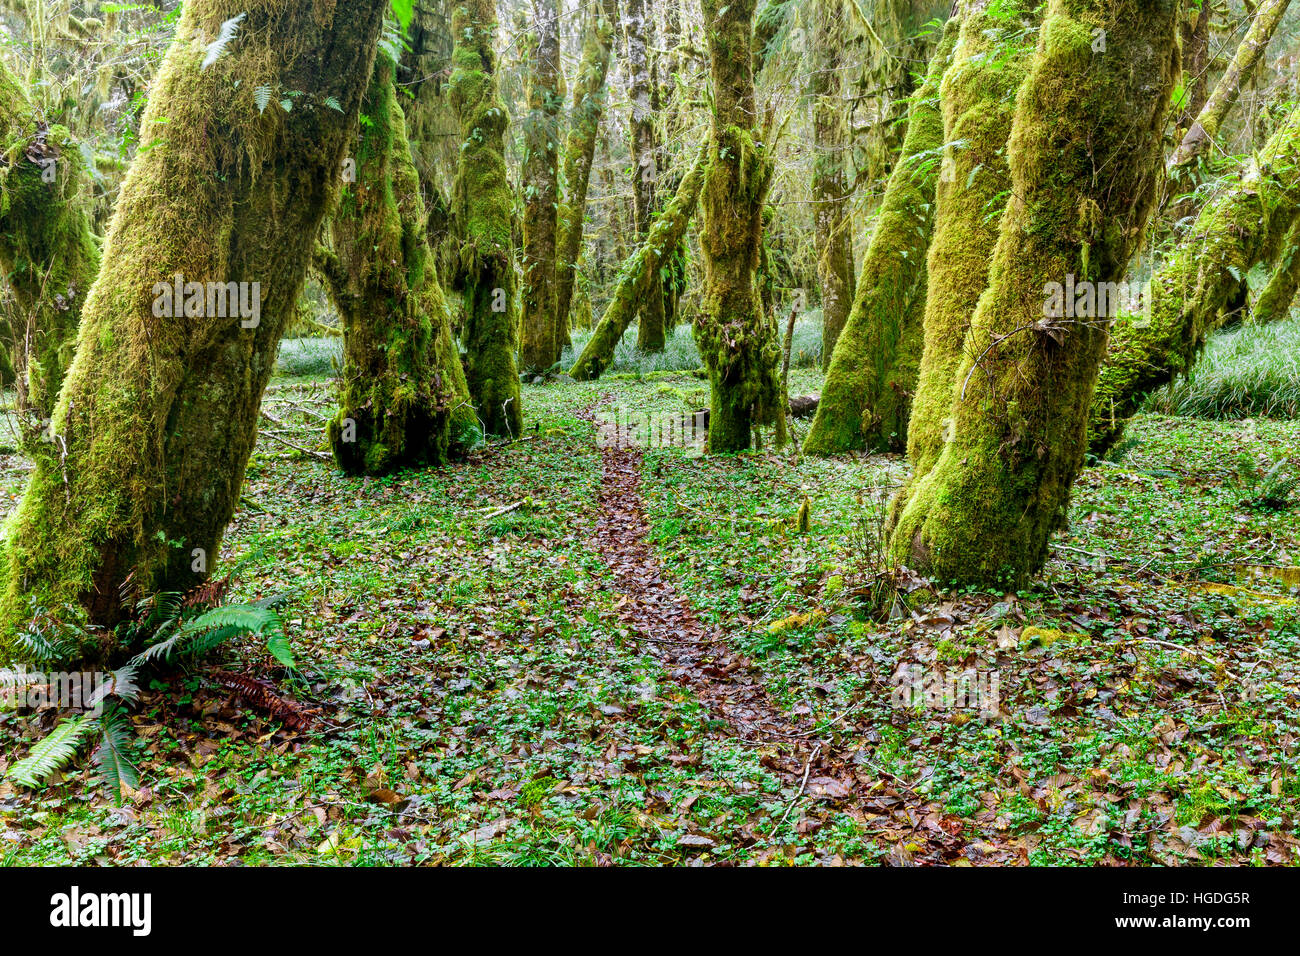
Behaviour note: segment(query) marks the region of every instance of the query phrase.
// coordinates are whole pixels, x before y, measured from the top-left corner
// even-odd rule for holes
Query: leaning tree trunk
[[[658,282],[667,258],[680,242],[695,211],[705,177],[707,147],[681,183],[673,200],[660,214],[645,241],[622,265],[614,292],[597,327],[570,371],[572,377],[580,381],[595,380],[609,367],[618,344],[648,291]]]
[[[1252,73],[1262,57],[1288,8],[1291,0],[1264,0],[1255,12],[1251,25],[1227,69],[1168,163],[1168,169],[1173,170],[1187,165],[1207,151],[1213,143],[1223,122],[1239,97],[1242,85]],[[1209,16],[1209,10],[1203,10],[1200,16]]]
[[[1045,284],[1075,275],[1083,281],[1112,283],[1121,279],[1152,209],[1164,126],[1178,62],[1176,37],[1179,0],[1050,0],[1029,76],[1020,89],[1008,152],[1012,183],[986,290],[972,320],[966,355],[954,385],[952,436],[933,469],[913,485],[888,546],[891,556],[943,584],[1019,587],[1045,563],[1049,535],[1063,522],[1072,482],[1082,464],[1089,405],[1106,341],[1105,319],[1071,321],[1047,317]]]
[[[945,147],[937,191],[934,235],[928,252],[924,323],[924,348],[907,431],[907,446],[915,480],[933,468],[943,447],[953,398],[953,385],[971,318],[988,283],[989,263],[998,239],[998,225],[1010,176],[1004,153],[1011,130],[1016,92],[1024,78],[1029,54],[1022,36],[1015,6],[1006,4],[998,14],[987,13],[988,0],[977,0],[967,5],[952,62],[941,84]]]
[[[564,170],[565,197],[558,214],[558,256],[556,262],[556,315],[564,345],[569,342],[570,308],[572,303],[576,268],[581,254],[590,179],[598,134],[607,99],[606,80],[613,43],[613,27],[617,9],[615,0],[590,0],[588,20],[579,72],[573,95],[573,104],[565,149]]]
[[[810,86],[814,153],[811,189],[814,214],[814,239],[822,309],[822,345],[823,367],[828,369],[835,345],[846,322],[854,299],[854,269],[852,223],[850,204],[852,189],[846,173],[846,159],[851,148],[841,76],[842,60],[838,38],[834,35],[836,14],[842,6],[838,1],[819,0],[812,9],[811,46],[813,59]]]
[[[369,120],[362,130],[354,185],[346,187],[330,223],[331,244],[317,259],[340,313],[345,337],[338,410],[327,429],[335,459],[345,473],[384,475],[404,466],[445,463],[455,448],[471,444],[477,427],[460,360],[451,338],[448,315],[426,231],[427,219],[416,169],[394,83],[394,63],[381,54],[362,109]]]
[[[714,102],[709,143],[711,155],[701,192],[702,217],[701,248],[705,269],[705,286],[700,310],[695,320],[695,335],[710,378],[711,402],[708,447],[714,453],[749,449],[756,425],[776,424],[778,445],[785,440],[785,410],[780,381],[780,344],[774,318],[763,310],[755,280],[762,244],[762,215],[773,173],[770,119],[762,129],[757,118],[751,48],[756,0],[721,3],[717,0],[702,0],[707,20]]]
[[[1283,320],[1290,316],[1291,307],[1300,289],[1300,217],[1297,216],[1281,245],[1269,280],[1251,308],[1252,324],[1263,325]]]
[[[33,419],[24,426],[29,431],[49,419],[73,353],[83,304],[99,269],[100,255],[83,194],[84,172],[78,147],[65,127],[47,125],[37,115],[20,81],[0,62],[0,147],[8,151],[0,157],[0,270],[12,293],[14,308],[7,318],[8,335],[0,335],[0,346],[9,345],[4,361],[16,386],[18,412]]]
[[[122,598],[158,590],[185,591],[202,581],[215,562],[225,527],[234,511],[257,430],[260,404],[283,329],[293,313],[323,217],[338,192],[345,155],[372,67],[386,1],[193,0],[187,3],[141,122],[152,144],[138,155],[121,191],[103,254],[103,264],[84,307],[78,347],[55,409],[52,441],[41,449],[22,502],[6,526],[0,630],[14,628],[37,606],[111,626],[128,615]],[[258,89],[309,91],[289,110],[258,107]],[[232,19],[239,30],[223,47],[213,43]]]
[[[548,370],[559,361],[562,345],[556,310],[557,211],[559,195],[558,168],[560,60],[559,18],[556,0],[533,0],[533,22],[536,39],[528,88],[529,110],[524,131],[525,147],[524,170],[525,193],[522,334],[519,363],[526,370]]]
[[[624,21],[627,49],[627,61],[631,114],[629,131],[637,241],[644,243],[652,225],[652,218],[657,205],[658,166],[659,162],[652,98],[653,85],[648,56],[648,48],[652,30],[646,0],[626,0]],[[661,352],[665,345],[665,321],[662,280],[648,286],[638,307],[640,315],[636,347],[643,352]]]
[[[517,436],[522,430],[521,392],[515,354],[518,337],[511,216],[512,199],[503,150],[508,115],[497,89],[494,41],[497,25],[494,0],[463,0],[452,17],[455,38],[454,69],[450,80],[452,100],[462,123],[462,145],[453,198],[454,219],[461,238],[459,261],[463,282],[465,368],[469,389],[487,434]]]
[[[1127,423],[1149,392],[1189,372],[1209,333],[1218,327],[1224,308],[1239,288],[1242,278],[1257,264],[1274,258],[1296,216],[1300,194],[1300,110],[1298,106],[1250,163],[1242,178],[1205,206],[1186,240],[1152,278],[1149,303],[1143,315],[1125,318],[1114,328],[1093,401],[1089,443],[1092,452],[1102,454],[1120,438]]]
[[[939,102],[939,85],[956,44],[959,22],[955,17],[944,27],[944,35],[930,63],[925,80],[913,102],[902,153],[887,186],[876,224],[859,276],[852,311],[835,348],[823,387],[818,411],[803,446],[804,454],[825,455],[860,449],[881,450],[898,447],[905,439],[911,394],[915,388],[923,346],[922,309],[913,305],[916,298],[925,294],[925,258],[934,222],[935,192],[940,166],[932,157],[944,144],[943,120]]]

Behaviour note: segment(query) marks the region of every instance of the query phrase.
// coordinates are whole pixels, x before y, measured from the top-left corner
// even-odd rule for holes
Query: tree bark
[[[1050,534],[1063,522],[1073,480],[1082,464],[1089,407],[1106,340],[1106,321],[1046,319],[1045,282],[1073,275],[1094,283],[1120,281],[1152,209],[1164,127],[1177,68],[1178,0],[1050,0],[1028,79],[1020,88],[1008,153],[1012,177],[1011,199],[1001,224],[987,290],[978,303],[954,394],[952,436],[932,470],[913,485],[889,543],[890,556],[945,585],[1018,588],[1043,566]]]
[[[0,140],[9,152],[0,158],[0,269],[12,293],[15,309],[7,318],[8,335],[0,338],[10,348],[7,362],[17,393],[17,407],[26,422],[23,430],[31,432],[49,419],[73,353],[83,305],[100,265],[100,250],[93,232],[83,189],[85,177],[79,149],[66,127],[46,125],[37,115],[21,82],[0,62]]]
[[[695,320],[695,334],[711,383],[711,410],[708,444],[710,452],[740,451],[751,447],[755,426],[775,424],[778,444],[784,442],[786,410],[780,392],[780,346],[775,320],[761,305],[755,279],[762,245],[762,215],[773,173],[773,160],[769,150],[770,121],[761,128],[756,111],[751,44],[756,0],[721,3],[717,0],[704,0],[703,9],[710,26],[708,33],[714,101],[709,142],[711,154],[700,197],[703,216],[701,247],[705,270],[705,286],[700,310]]]
[[[907,432],[907,447],[914,480],[931,470],[944,445],[952,406],[954,384],[971,318],[988,283],[990,263],[997,241],[999,223],[1010,178],[1005,152],[1012,125],[1016,93],[1023,81],[1032,49],[1026,49],[1018,31],[1023,22],[1010,4],[996,15],[986,13],[987,2],[967,4],[952,62],[941,84],[945,149],[937,188],[935,224],[927,259],[923,352]]]
[[[344,339],[339,408],[327,430],[336,462],[349,474],[386,475],[404,466],[444,464],[456,448],[472,443],[477,426],[459,357],[451,338],[448,313],[428,239],[419,179],[396,94],[393,62],[381,53],[362,109],[368,120],[361,133],[355,184],[346,187],[329,225],[333,248],[323,251],[320,265],[341,315]]]
[[[638,304],[643,301],[647,289],[657,281],[667,256],[680,242],[695,211],[705,177],[707,146],[688,174],[683,179],[673,200],[661,213],[643,244],[622,265],[613,295],[588,343],[570,371],[572,377],[580,381],[595,380],[607,369],[612,360],[616,346],[636,315]]]
[[[522,429],[521,393],[515,354],[518,343],[518,310],[513,262],[512,201],[504,154],[507,113],[497,89],[494,41],[497,25],[494,0],[463,0],[452,17],[455,45],[450,83],[452,102],[461,121],[462,144],[453,197],[453,215],[460,238],[459,264],[463,279],[465,370],[469,389],[487,435],[518,436]]]
[[[283,329],[293,313],[322,219],[337,194],[345,153],[372,68],[386,2],[194,0],[186,5],[141,123],[151,147],[139,153],[122,188],[97,277],[84,306],[78,348],[55,409],[52,440],[42,448],[22,501],[6,526],[0,602],[0,634],[17,626],[35,606],[100,625],[115,625],[127,615],[122,595],[192,589],[215,564],[223,532],[234,510],[256,434],[260,403]],[[257,107],[258,88],[310,91],[290,110]],[[236,35],[209,66],[202,65],[223,25],[243,13]],[[231,313],[227,283],[243,283],[250,308]],[[198,284],[178,303],[169,302],[173,281]],[[184,314],[169,319],[167,306],[176,304]]]
[[[1220,325],[1224,308],[1255,264],[1273,259],[1295,217],[1300,196],[1300,110],[1298,106],[1250,163],[1238,181],[1205,206],[1189,236],[1151,280],[1149,315],[1122,318],[1113,330],[1092,405],[1089,445],[1091,452],[1101,455],[1120,438],[1127,423],[1149,392],[1189,372],[1209,333]]]
[[[943,119],[939,102],[939,84],[956,44],[959,20],[951,19],[930,63],[924,83],[914,99],[901,156],[889,180],[874,231],[861,268],[852,312],[834,350],[816,416],[802,448],[805,454],[828,455],[851,450],[899,448],[905,440],[911,394],[915,388],[923,345],[922,308],[914,305],[916,298],[925,294],[925,258],[934,223],[935,191],[941,165],[932,158],[944,143]]]
[[[525,186],[524,244],[522,262],[524,277],[521,344],[519,362],[525,370],[547,371],[559,361],[562,344],[557,312],[556,267],[557,241],[557,211],[559,196],[558,146],[559,142],[560,76],[559,14],[556,0],[533,0],[533,25],[536,39],[528,85],[529,109],[525,130],[524,182]]]

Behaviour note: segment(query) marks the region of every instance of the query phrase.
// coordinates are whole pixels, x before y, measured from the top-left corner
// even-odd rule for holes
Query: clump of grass
[[[337,337],[317,337],[311,338],[285,339],[281,344],[277,360],[277,372],[283,376],[334,377],[342,360],[342,339]]]
[[[680,324],[667,337],[664,351],[660,353],[643,353],[636,349],[636,329],[633,325],[626,332],[615,349],[614,360],[607,371],[617,374],[650,375],[655,373],[693,371],[702,367],[702,362],[689,324]],[[796,368],[818,367],[821,361],[821,312],[810,312],[796,322],[791,352],[791,367]],[[576,356],[581,353],[592,333],[587,330],[575,330],[572,335],[573,346],[565,349],[560,365],[565,370],[571,368]]]
[[[1233,420],[1244,418],[1292,419],[1300,416],[1300,318],[1293,316],[1290,320],[1262,327],[1245,325],[1213,335],[1189,376],[1152,394],[1145,405],[1147,411],[1175,416]]]

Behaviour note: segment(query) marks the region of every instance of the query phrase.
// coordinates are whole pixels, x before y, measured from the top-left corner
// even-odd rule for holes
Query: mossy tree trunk
[[[1251,315],[1254,324],[1263,325],[1283,320],[1289,317],[1292,305],[1300,288],[1300,216],[1292,222],[1290,230],[1281,245],[1268,282],[1252,306]]]
[[[943,118],[939,102],[939,85],[956,45],[959,21],[950,20],[912,105],[901,156],[889,180],[872,237],[861,268],[852,309],[832,355],[816,416],[802,448],[805,454],[826,455],[853,450],[898,448],[904,443],[911,396],[915,388],[923,346],[922,309],[914,301],[925,294],[925,256],[933,228],[936,185],[941,164],[933,158],[944,142]]]
[[[453,13],[454,50],[450,92],[462,126],[462,144],[453,200],[453,215],[460,238],[459,267],[463,284],[465,370],[470,393],[488,435],[518,436],[522,429],[522,412],[516,354],[518,342],[518,309],[513,265],[512,202],[504,155],[507,113],[497,87],[494,41],[497,25],[494,0],[463,0]]]
[[[705,177],[707,146],[680,184],[674,198],[660,214],[645,241],[622,265],[614,291],[602,317],[582,353],[575,361],[569,375],[580,381],[596,380],[613,360],[615,349],[626,330],[636,316],[638,306],[651,286],[657,283],[666,259],[679,245],[696,208]]]
[[[338,193],[345,153],[370,75],[387,1],[194,0],[186,5],[142,119],[142,139],[152,145],[137,156],[121,192],[104,249],[102,266],[83,309],[78,346],[55,409],[52,441],[43,447],[21,503],[6,525],[0,631],[18,625],[35,605],[109,626],[126,616],[122,596],[160,590],[187,591],[215,566],[223,532],[235,508],[256,435],[260,404],[283,329],[293,314],[323,217]],[[306,92],[290,110],[257,108],[258,88]],[[237,34],[207,68],[203,64],[224,23],[242,15]],[[167,303],[174,280],[186,283],[182,303]],[[180,305],[181,316],[167,317],[168,304]]]
[[[564,345],[569,343],[570,309],[572,304],[576,269],[581,255],[591,172],[600,125],[605,112],[607,96],[606,79],[611,57],[617,8],[615,0],[589,0],[588,19],[577,81],[574,88],[564,160],[564,200],[559,207],[558,226],[558,256],[556,262],[556,313]]]
[[[527,370],[548,370],[559,361],[562,344],[557,311],[556,266],[559,187],[558,157],[559,153],[560,69],[559,16],[556,0],[533,0],[534,47],[528,85],[529,110],[524,131],[525,151],[523,175],[525,196],[522,311],[520,365]]]
[[[1024,78],[1030,52],[1019,30],[1023,24],[1014,5],[1004,5],[998,14],[989,14],[987,0],[966,5],[951,66],[946,70],[940,89],[944,126],[944,151],[937,188],[934,232],[927,256],[927,289],[924,305],[924,346],[907,432],[907,448],[914,479],[931,470],[943,447],[952,405],[954,383],[972,315],[988,283],[989,269],[1010,177],[1005,151],[1011,129],[1017,91]]]
[[[416,169],[394,83],[394,63],[381,53],[362,108],[366,118],[357,152],[355,183],[346,186],[330,224],[330,245],[317,258],[343,322],[344,348],[338,412],[327,428],[335,460],[346,473],[384,475],[404,466],[444,463],[455,448],[471,440],[476,423],[458,353],[453,346],[446,306],[426,231],[427,219]]]
[[[38,116],[20,80],[0,62],[0,147],[6,151],[0,157],[0,271],[12,294],[15,307],[7,319],[8,334],[0,337],[8,347],[4,362],[16,387],[19,411],[27,420],[25,429],[31,431],[50,418],[65,372],[71,361],[83,306],[99,268],[100,254],[83,192],[85,178],[79,148],[65,127],[48,125]]]
[[[710,157],[700,197],[702,212],[701,248],[705,271],[705,287],[694,331],[712,385],[708,446],[712,453],[748,450],[756,426],[775,424],[778,443],[785,441],[785,410],[780,381],[780,344],[774,318],[763,309],[755,280],[763,241],[763,211],[772,179],[773,161],[770,151],[771,121],[760,124],[756,107],[752,55],[755,0],[721,3],[717,0],[704,0],[703,7],[707,23],[714,102],[709,140]]]
[[[912,486],[888,546],[892,557],[943,584],[1021,587],[1045,562],[1049,536],[1063,521],[1073,479],[1082,465],[1090,401],[1106,342],[1106,320],[1048,318],[1045,284],[1074,275],[1087,282],[1119,282],[1150,214],[1161,157],[1162,136],[1177,68],[1178,0],[1050,0],[1028,78],[1020,89],[1008,151],[1012,175],[1011,198],[1001,224],[988,287],[971,322],[966,356],[956,378],[951,436],[934,468]]]
[[[629,130],[637,242],[644,243],[649,233],[657,205],[659,170],[659,157],[652,98],[654,89],[648,51],[653,28],[645,0],[625,0],[624,28],[627,51],[627,66],[631,114]],[[665,321],[662,280],[648,285],[638,308],[640,315],[636,347],[643,352],[661,352],[665,344]]]
[[[1148,393],[1190,371],[1209,333],[1219,326],[1225,309],[1254,265],[1274,259],[1296,215],[1300,194],[1300,110],[1298,106],[1250,162],[1238,180],[1205,206],[1186,239],[1152,278],[1149,307],[1139,316],[1123,316],[1113,330],[1093,401],[1089,448],[1098,455],[1114,444]]]
[[[814,238],[822,311],[822,345],[823,367],[828,368],[835,345],[846,322],[853,302],[855,285],[852,222],[850,212],[851,184],[846,172],[846,161],[851,148],[841,74],[843,66],[837,27],[842,5],[836,0],[819,0],[812,8],[809,33],[811,60],[810,94],[814,150],[811,195],[813,206]]]
[[[1168,163],[1168,168],[1172,170],[1189,164],[1211,147],[1224,121],[1240,96],[1241,88],[1260,61],[1288,8],[1292,0],[1262,0],[1254,12],[1252,22],[1229,65]],[[1208,17],[1210,11],[1202,9],[1201,16]]]

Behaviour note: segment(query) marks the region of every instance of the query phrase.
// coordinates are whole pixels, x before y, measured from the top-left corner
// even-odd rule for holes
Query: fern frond
[[[227,45],[235,39],[240,24],[246,17],[246,13],[242,13],[222,23],[216,40],[206,47],[206,53],[200,69],[205,70],[217,61],[223,54]]]
[[[128,752],[132,736],[129,722],[117,706],[113,704],[104,714],[100,722],[102,732],[101,741],[93,756],[101,780],[114,794],[115,799],[120,803],[122,784],[134,789],[139,787],[139,772],[128,756]]]
[[[10,779],[24,787],[37,788],[52,775],[65,767],[74,758],[82,743],[98,726],[97,720],[82,715],[64,720],[46,737],[34,746],[28,756],[11,767],[9,773]]]

